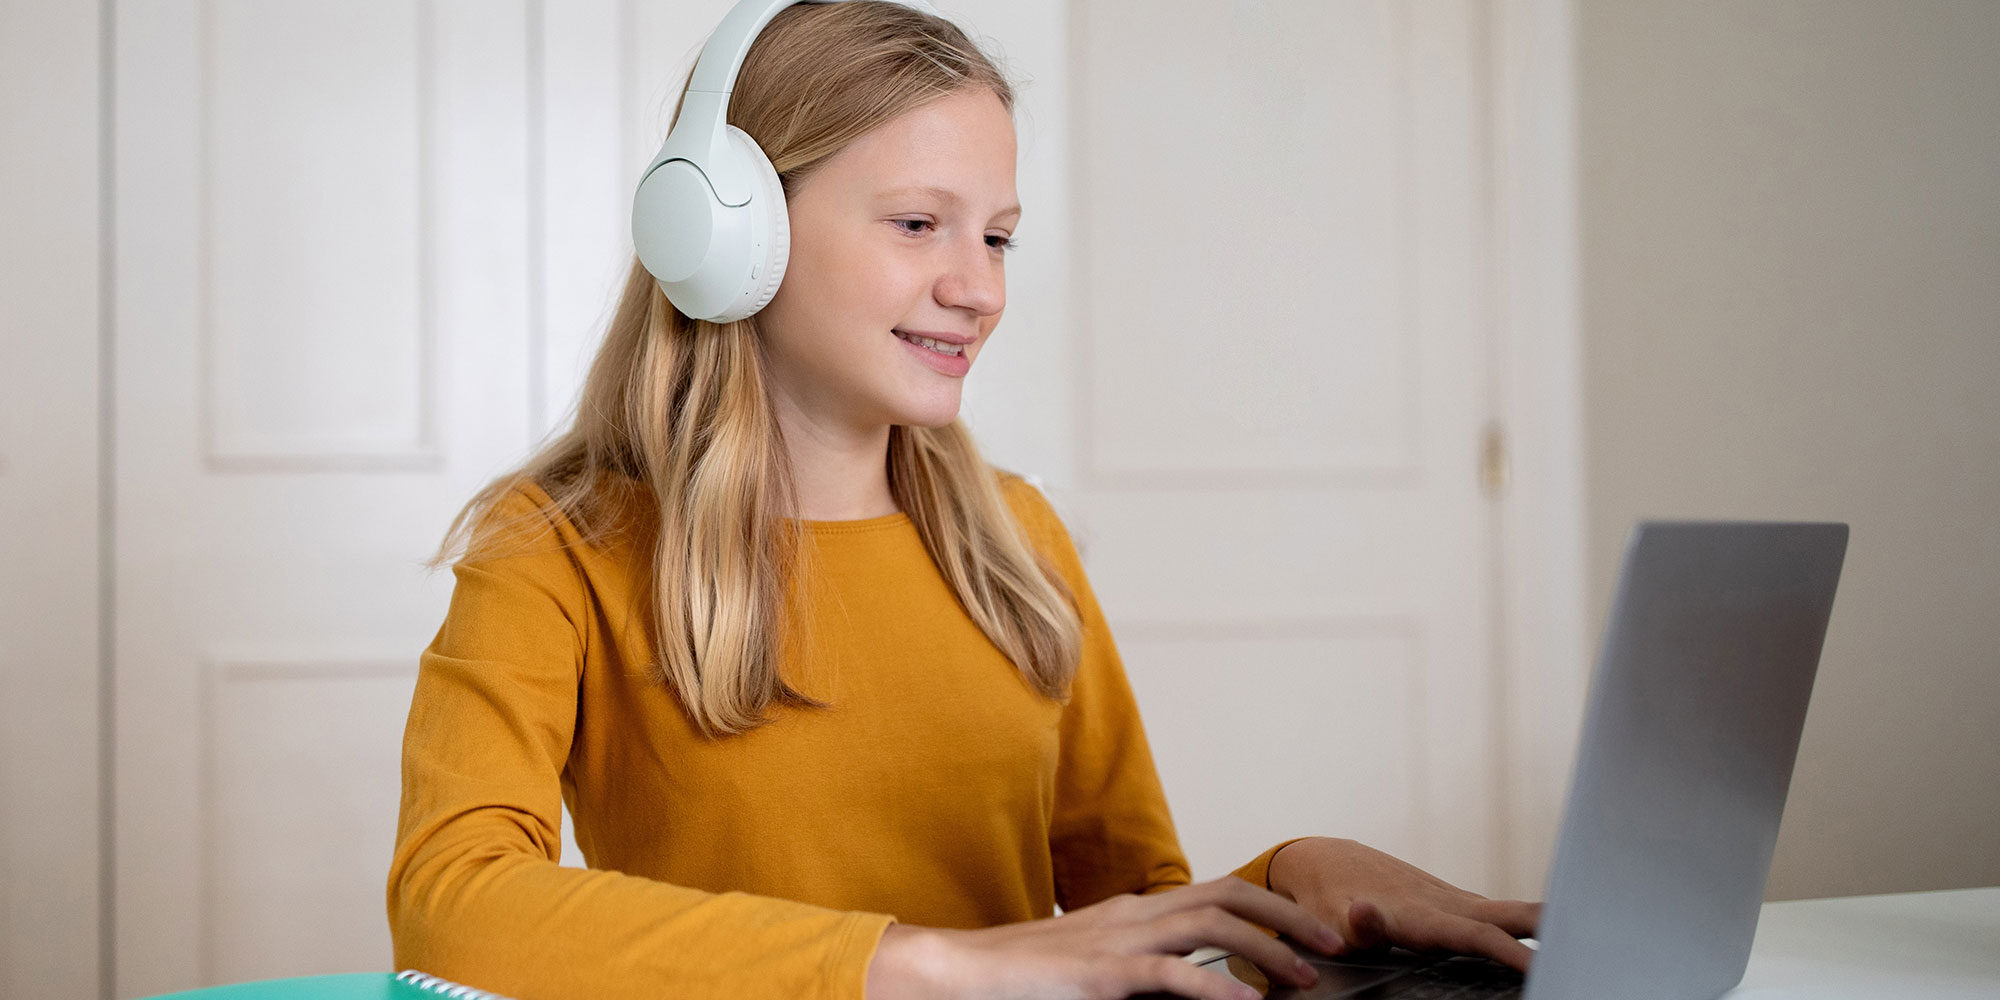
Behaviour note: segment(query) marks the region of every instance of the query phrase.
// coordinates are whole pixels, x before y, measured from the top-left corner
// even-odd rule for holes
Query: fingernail
[[[1344,943],[1340,935],[1332,927],[1322,924],[1317,930],[1315,936],[1316,943],[1325,951],[1331,952],[1339,949]]]
[[[1295,973],[1303,980],[1302,986],[1311,986],[1317,981],[1317,972],[1310,964],[1302,959],[1294,958]]]
[[[1262,995],[1254,988],[1245,984],[1239,984],[1234,992],[1238,1000],[1262,1000]]]

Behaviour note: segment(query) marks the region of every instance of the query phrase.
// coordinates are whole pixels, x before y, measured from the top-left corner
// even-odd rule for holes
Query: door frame
[[[1579,731],[1589,658],[1585,594],[1581,289],[1579,249],[1573,0],[1487,0],[1492,321],[1495,417],[1506,431],[1508,482],[1495,506],[1498,582],[1494,629],[1502,810],[1497,869],[1508,881],[1496,891],[1519,898],[1541,899]]]

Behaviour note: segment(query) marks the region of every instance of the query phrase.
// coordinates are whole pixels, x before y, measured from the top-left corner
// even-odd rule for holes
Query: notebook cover
[[[385,973],[350,973],[279,979],[228,985],[161,995],[152,1000],[434,1000],[450,994],[428,990]]]

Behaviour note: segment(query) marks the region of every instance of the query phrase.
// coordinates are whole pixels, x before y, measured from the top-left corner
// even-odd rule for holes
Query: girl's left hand
[[[1391,856],[1351,840],[1315,837],[1289,844],[1272,857],[1268,875],[1272,888],[1338,929],[1353,950],[1393,945],[1420,952],[1451,952],[1483,956],[1525,972],[1534,952],[1516,938],[1534,935],[1542,904],[1507,900],[1493,900],[1457,888]]]

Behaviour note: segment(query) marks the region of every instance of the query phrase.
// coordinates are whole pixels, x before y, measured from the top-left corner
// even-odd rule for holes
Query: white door
[[[1198,879],[1221,875],[1282,838],[1317,833],[1358,838],[1475,889],[1496,881],[1492,516],[1476,471],[1488,412],[1480,4],[1469,3],[1094,0],[1075,6],[1076,316],[1078,488],[1069,502],[1087,550],[1087,563],[1131,673],[1178,826]]]
[[[562,415],[630,253],[624,230],[630,183],[657,141],[678,72],[728,0],[494,5],[470,0],[267,3],[249,0],[114,4],[114,322],[115,992],[121,996],[272,976],[386,967],[390,959],[382,893],[397,804],[399,737],[419,652],[443,619],[451,577],[419,570],[453,511]],[[1127,658],[1197,874],[1215,875],[1284,835],[1320,831],[1364,838],[1475,886],[1488,875],[1488,533],[1471,470],[1483,404],[1474,21],[1469,4],[1187,2],[971,0],[949,5],[1025,71],[1021,184],[1031,248],[1010,276],[1009,326],[974,400],[982,441],[1002,464],[1044,474],[1073,521]]]
[[[124,996],[262,977],[386,968],[390,960],[383,891],[398,802],[400,738],[418,658],[444,616],[452,577],[420,570],[456,509],[481,483],[522,457],[569,396],[578,352],[622,265],[617,99],[613,5],[579,5],[551,32],[529,18],[541,5],[457,2],[184,0],[116,5],[115,878],[117,993]],[[602,124],[541,116],[551,72],[577,103],[614,109]],[[579,160],[603,176],[575,183]]]

